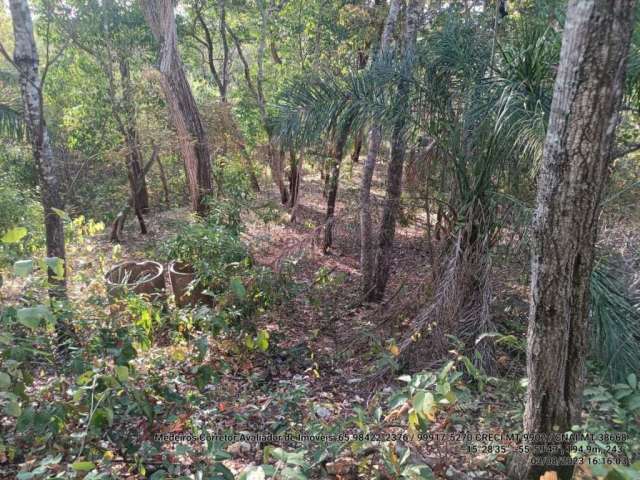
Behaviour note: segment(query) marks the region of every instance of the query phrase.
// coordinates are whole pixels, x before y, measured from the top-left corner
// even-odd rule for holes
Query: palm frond
[[[16,140],[23,140],[26,135],[26,130],[22,115],[11,105],[0,103],[0,136],[7,137]]]
[[[630,373],[640,372],[640,356],[638,352],[640,345],[640,306],[634,298],[632,294],[620,279],[626,277],[619,274],[605,258],[600,258],[593,270],[590,283],[592,328],[591,353],[601,366],[603,376],[612,382],[621,381]]]
[[[292,82],[285,88],[274,106],[274,128],[282,142],[290,144],[312,144],[324,137],[336,135],[348,126],[354,131],[359,130],[374,120],[384,127],[392,126],[398,115],[404,115],[408,112],[396,110],[392,89],[404,71],[389,55],[375,60],[366,70],[351,72],[343,76],[338,76],[329,72],[304,76]]]

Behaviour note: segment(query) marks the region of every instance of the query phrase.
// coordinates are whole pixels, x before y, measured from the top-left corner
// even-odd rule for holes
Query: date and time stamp
[[[430,449],[439,450],[443,449],[454,450],[459,454],[495,456],[526,455],[531,463],[539,465],[576,465],[627,466],[634,461],[626,455],[625,443],[631,440],[628,434],[620,432],[578,433],[527,434],[517,433],[494,433],[471,431],[459,431],[455,432],[429,432],[412,434],[383,432],[379,433],[345,432],[330,434],[316,434],[308,432],[280,434],[253,432],[225,433],[205,433],[198,435],[187,433],[160,433],[155,435],[154,441],[173,443],[220,442],[227,444],[239,442],[298,445],[312,443],[384,442],[425,442]]]

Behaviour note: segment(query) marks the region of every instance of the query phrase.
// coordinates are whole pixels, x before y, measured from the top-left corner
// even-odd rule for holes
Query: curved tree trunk
[[[370,193],[375,166],[379,152],[382,139],[382,128],[378,125],[374,125],[369,131],[367,156],[363,166],[360,193],[360,259],[362,275],[362,288],[364,295],[369,296],[373,290],[374,257],[372,223],[370,208]],[[400,8],[400,0],[392,0],[388,12],[381,38],[380,49],[380,54],[386,53],[390,50],[392,34],[395,27]]]
[[[209,148],[200,115],[184,71],[177,48],[176,25],[172,0],[141,0],[143,12],[154,36],[161,46],[159,68],[161,75],[161,83],[169,109],[172,122],[177,133],[186,172],[192,210],[200,214],[206,213],[207,209],[205,198],[212,193],[211,164]]]
[[[524,418],[524,432],[528,434],[549,434],[565,432],[580,421],[589,328],[588,308],[589,298],[589,280],[592,268],[602,194],[608,178],[613,140],[624,83],[625,72],[634,19],[634,0],[572,0],[568,7],[560,60],[538,187],[537,204],[533,226],[532,270],[527,359],[528,389]],[[523,456],[514,461],[512,468],[514,479],[537,479],[547,470],[556,470],[561,480],[572,479],[573,466],[554,465],[552,457],[569,457],[569,442],[541,441],[544,445],[554,444],[561,452]],[[544,462],[551,462],[545,467],[538,466]]]

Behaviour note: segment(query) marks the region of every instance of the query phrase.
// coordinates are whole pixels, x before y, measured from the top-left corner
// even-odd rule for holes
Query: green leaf
[[[9,416],[16,417],[16,418],[20,416],[22,412],[22,409],[18,402],[14,400],[12,400],[6,405],[4,409],[4,413]]]
[[[94,469],[96,467],[94,463],[93,462],[85,461],[80,461],[72,464],[71,466],[74,470],[83,472],[87,472]]]
[[[5,233],[0,240],[3,242],[1,243],[9,244],[18,243],[23,237],[27,235],[27,229],[24,227],[14,227]]]
[[[122,383],[126,382],[129,378],[129,369],[127,366],[123,365],[119,365],[117,366],[116,367],[116,378]]]
[[[57,257],[45,257],[45,263],[49,269],[53,271],[55,276],[59,278],[64,278],[64,261]]]
[[[627,401],[626,408],[631,412],[633,412],[640,409],[640,394],[636,394]]]
[[[68,216],[64,210],[58,209],[54,207],[52,207],[52,209],[61,219],[66,220],[70,220],[70,217]]]
[[[246,295],[246,290],[240,278],[238,277],[233,277],[230,282],[230,288],[234,294],[238,299],[244,299]]]
[[[0,390],[6,390],[10,387],[11,383],[11,378],[8,374],[4,372],[0,372]]]
[[[268,350],[269,346],[269,332],[266,330],[260,330],[257,336],[257,345],[259,349],[263,351],[263,352]]]
[[[33,260],[22,260],[14,262],[14,271],[15,275],[21,277],[25,277],[31,273],[33,269]]]
[[[22,308],[17,311],[17,318],[18,322],[31,329],[35,329],[39,326],[42,319],[51,319],[52,315],[45,305],[38,305],[34,307]]]
[[[636,373],[630,373],[627,378],[627,383],[635,390],[637,387],[637,378],[635,374]]]
[[[433,408],[434,404],[434,398],[432,393],[422,390],[417,392],[412,401],[413,406],[417,413],[424,416],[430,413]]]

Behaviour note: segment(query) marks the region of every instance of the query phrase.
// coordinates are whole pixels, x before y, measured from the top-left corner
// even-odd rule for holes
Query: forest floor
[[[208,353],[201,355],[202,337],[186,335],[177,340],[161,332],[152,346],[135,360],[138,386],[164,384],[186,400],[171,402],[156,396],[154,423],[142,419],[116,426],[98,448],[111,452],[106,470],[120,478],[145,478],[135,459],[120,446],[128,436],[135,442],[149,441],[159,433],[179,434],[191,431],[226,432],[230,437],[209,442],[186,438],[146,452],[146,476],[173,463],[173,475],[193,473],[198,465],[220,460],[235,474],[269,461],[267,444],[279,446],[293,454],[305,451],[299,458],[292,456],[279,459],[290,467],[317,465],[313,478],[373,478],[378,471],[385,478],[397,478],[408,463],[429,465],[438,479],[502,479],[510,452],[504,442],[474,436],[481,434],[508,434],[520,432],[524,387],[519,383],[524,374],[524,337],[526,332],[528,265],[525,261],[495,262],[492,282],[494,319],[515,338],[511,345],[498,351],[494,380],[456,380],[457,402],[436,411],[426,434],[412,439],[398,436],[400,447],[410,447],[410,457],[403,459],[382,441],[407,433],[402,408],[389,411],[387,398],[404,386],[392,378],[373,381],[371,375],[385,361],[395,361],[395,340],[428,297],[431,276],[427,243],[420,227],[399,225],[394,246],[392,273],[384,304],[363,304],[360,289],[358,211],[359,168],[345,169],[338,199],[335,243],[329,255],[323,255],[319,247],[325,205],[320,178],[310,171],[304,176],[296,223],[289,223],[289,212],[278,204],[275,191],[266,188],[255,201],[256,205],[273,205],[272,221],[248,213],[243,237],[256,262],[286,276],[296,286],[295,295],[256,318],[259,328],[269,331],[270,349],[264,353],[240,351],[232,338],[207,338]],[[131,219],[119,246],[109,243],[106,235],[91,236],[68,250],[73,274],[69,294],[79,305],[86,304],[85,327],[94,329],[91,296],[104,296],[103,274],[113,263],[125,259],[156,259],[160,248],[191,217],[186,209],[173,209],[149,214],[147,235],[139,236]],[[332,435],[369,433],[359,442],[309,440],[243,441],[240,433],[265,436],[284,431]],[[45,399],[55,395],[44,370],[35,375],[34,396]],[[199,365],[205,363],[213,367],[215,381],[199,389],[195,385]],[[17,302],[25,284],[18,281],[3,288],[3,301]],[[380,179],[376,179],[373,190],[376,205],[380,208],[383,191]],[[0,478],[12,478],[7,460],[0,455]],[[173,308],[166,315],[179,322],[186,317]],[[33,465],[26,456],[17,468],[27,472]],[[457,360],[459,352],[452,351],[447,360]],[[593,478],[584,467],[582,478]]]

